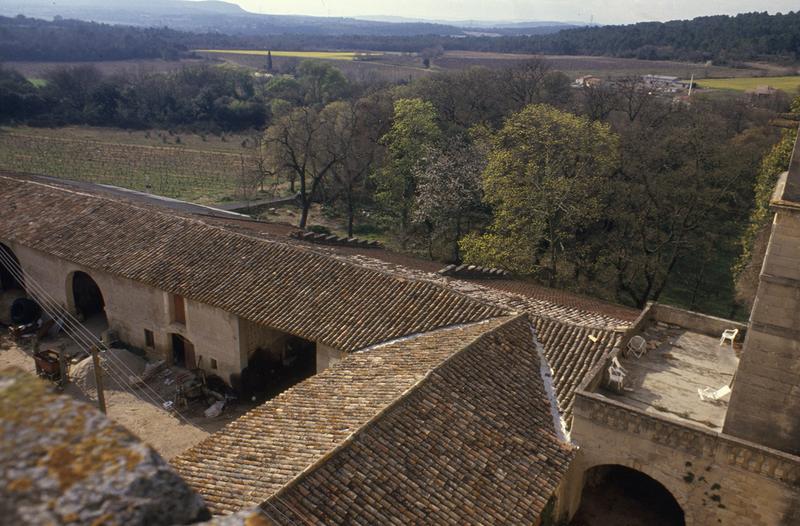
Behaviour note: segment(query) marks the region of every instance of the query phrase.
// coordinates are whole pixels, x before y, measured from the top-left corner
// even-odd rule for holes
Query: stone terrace
[[[627,357],[620,357],[621,364],[627,370],[624,393],[620,394],[603,385],[598,393],[643,411],[703,425],[717,431],[721,430],[727,409],[727,397],[718,402],[700,401],[697,390],[707,387],[718,388],[730,384],[739,362],[729,343],[720,346],[718,338],[693,332],[679,327],[658,322],[646,328],[642,336],[648,341],[648,352],[640,359],[636,359],[632,354]]]

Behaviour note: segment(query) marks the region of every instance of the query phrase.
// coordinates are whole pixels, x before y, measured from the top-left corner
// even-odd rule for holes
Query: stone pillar
[[[800,195],[797,191],[800,187],[800,138],[799,134],[789,171],[781,177],[772,204],[775,214],[771,235],[761,272],[758,290],[751,314],[749,327],[740,363],[735,378],[723,432],[793,454],[800,454]]]

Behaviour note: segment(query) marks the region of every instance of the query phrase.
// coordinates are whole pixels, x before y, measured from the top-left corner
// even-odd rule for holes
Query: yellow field
[[[311,59],[346,60],[350,61],[357,58],[382,56],[382,53],[359,52],[339,52],[317,51],[271,51],[272,56],[277,57],[291,57]],[[268,51],[262,50],[216,50],[201,49],[192,51],[199,53],[236,54],[243,55],[266,56]]]
[[[710,79],[696,80],[697,84],[702,88],[725,89],[739,91],[745,91],[755,89],[756,87],[766,85],[791,93],[797,92],[800,87],[800,76],[784,76],[782,77],[752,77],[732,78]]]

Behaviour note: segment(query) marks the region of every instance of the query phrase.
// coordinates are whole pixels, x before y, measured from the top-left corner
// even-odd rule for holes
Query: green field
[[[383,56],[383,53],[359,52],[340,52],[318,51],[271,51],[272,57],[289,57],[311,59],[317,59],[340,60],[351,61],[360,58],[370,58]],[[199,53],[231,54],[238,55],[266,56],[268,52],[261,50],[217,50],[200,49],[192,51]]]
[[[800,76],[783,76],[781,77],[750,77],[732,78],[706,79],[697,81],[698,86],[701,88],[722,89],[726,90],[743,91],[753,90],[759,86],[769,86],[791,93],[797,92],[800,87]]]

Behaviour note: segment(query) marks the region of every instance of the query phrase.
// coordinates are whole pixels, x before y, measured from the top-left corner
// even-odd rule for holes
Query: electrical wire
[[[55,320],[62,320],[68,336],[80,347],[88,351],[93,347],[97,347],[107,359],[107,372],[123,389],[127,389],[133,396],[141,399],[145,398],[151,403],[163,407],[167,401],[149,385],[143,384],[143,390],[137,394],[129,386],[129,381],[125,380],[125,371],[132,376],[137,376],[124,362],[113,355],[104,343],[79,321],[67,311],[47,292],[45,288],[20,267],[5,251],[0,250],[0,263],[22,284],[31,288],[43,309]],[[192,425],[175,407],[174,412],[188,424]],[[150,391],[150,395],[146,390]]]
[[[108,352],[107,347],[67,311],[60,306],[44,289],[38,282],[28,275],[26,280],[31,289],[35,290],[41,306],[45,312],[55,320],[63,320],[65,332],[78,346],[88,351],[99,344],[106,357],[107,373],[123,388],[127,388],[135,397],[142,398],[127,387],[129,383],[125,378],[125,372],[120,368],[120,364],[125,367],[130,375],[136,375],[121,360],[118,365],[112,353]],[[25,274],[8,269],[16,279],[25,279]],[[0,260],[7,268],[9,265],[8,258],[4,258],[0,254]],[[149,403],[159,403],[145,392],[141,395],[147,396]],[[165,401],[154,390],[153,392],[160,400]],[[16,266],[12,259],[12,265]]]

